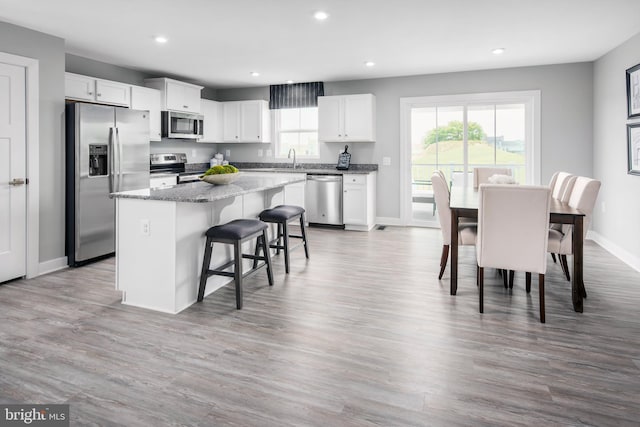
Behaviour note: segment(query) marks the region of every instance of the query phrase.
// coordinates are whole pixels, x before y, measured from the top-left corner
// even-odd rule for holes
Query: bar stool
[[[305,230],[304,219],[305,209],[301,207],[292,205],[280,205],[270,209],[266,209],[259,214],[259,219],[267,223],[273,223],[277,224],[277,236],[269,242],[269,248],[276,248],[276,254],[279,254],[281,249],[284,250],[285,260],[285,270],[288,275],[290,260],[289,252],[301,245],[304,245],[305,255],[308,260],[309,253]],[[289,234],[288,223],[297,218],[299,218],[301,230],[301,235],[293,235]],[[301,243],[293,247],[289,247],[289,238],[297,238],[302,239]]]
[[[213,275],[234,277],[237,309],[242,309],[243,297],[242,280],[266,265],[269,285],[273,286],[273,280],[270,255],[267,245],[267,224],[259,220],[253,219],[238,219],[227,223],[209,228],[206,233],[206,242],[197,302],[203,301],[207,279]],[[213,243],[234,244],[234,259],[214,269],[208,269],[211,260]],[[246,241],[257,236],[256,249],[254,255],[242,253],[242,244]],[[242,269],[242,258],[254,259],[253,268],[243,274]],[[234,272],[222,271],[234,264]],[[260,248],[263,252],[263,256],[259,256]],[[258,265],[259,260],[264,262]]]

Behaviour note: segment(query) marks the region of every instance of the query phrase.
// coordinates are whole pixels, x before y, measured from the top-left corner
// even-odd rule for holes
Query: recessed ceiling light
[[[157,36],[153,39],[158,43],[161,44],[167,43],[168,41],[168,39],[166,37],[162,36]]]
[[[371,61],[367,61],[363,64],[368,67],[372,67],[375,66],[375,62]]]
[[[260,76],[260,73],[256,72],[257,71],[253,71],[249,73],[251,74],[250,75],[254,77],[256,77]]]
[[[326,12],[322,11],[318,11],[314,14],[314,18],[317,20],[321,21],[326,20],[329,16]]]
[[[293,80],[287,80],[286,83],[289,84],[293,84],[294,83]]]
[[[496,55],[500,55],[504,53],[506,49],[504,48],[497,48],[492,50],[492,53]]]

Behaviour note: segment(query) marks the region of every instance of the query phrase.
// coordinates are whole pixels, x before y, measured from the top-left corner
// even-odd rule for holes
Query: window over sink
[[[319,158],[318,129],[318,107],[309,107],[305,108],[288,108],[275,110],[275,158],[286,158],[291,148],[295,149],[297,158]]]

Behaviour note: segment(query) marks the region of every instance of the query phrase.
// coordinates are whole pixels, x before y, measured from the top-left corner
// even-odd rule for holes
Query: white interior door
[[[0,63],[0,282],[24,276],[26,272],[26,138],[26,119],[25,114],[26,102],[25,67]]]

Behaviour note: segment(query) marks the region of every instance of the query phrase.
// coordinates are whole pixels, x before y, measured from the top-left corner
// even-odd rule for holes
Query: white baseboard
[[[610,253],[640,273],[640,257],[637,256],[631,253],[594,231],[590,230],[587,234],[587,239],[593,240],[595,242]]]
[[[68,267],[68,261],[67,256],[55,259],[39,263],[38,275],[42,275],[63,269]]]
[[[402,222],[400,218],[386,217],[376,217],[376,224],[380,225],[397,226],[402,226]]]

